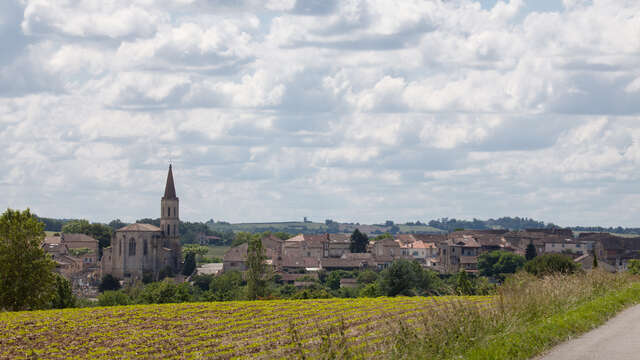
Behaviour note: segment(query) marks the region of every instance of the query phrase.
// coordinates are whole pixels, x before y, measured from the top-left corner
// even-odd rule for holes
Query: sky
[[[314,221],[332,220],[363,223],[421,221],[444,217],[469,219],[508,216],[529,217],[562,225],[640,226],[640,2],[633,0],[479,0],[339,0],[1,0],[0,5],[0,189],[3,207],[30,209],[41,216],[109,221],[158,217],[168,165],[172,161],[183,221],[221,220],[236,222],[301,220],[305,216]]]

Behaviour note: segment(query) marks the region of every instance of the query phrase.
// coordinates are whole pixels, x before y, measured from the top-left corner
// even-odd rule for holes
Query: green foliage
[[[543,254],[526,263],[524,268],[527,272],[540,277],[555,274],[571,274],[579,270],[579,266],[572,259],[564,255],[550,253],[552,254]]]
[[[634,259],[630,260],[629,260],[627,264],[627,271],[632,274],[635,275],[640,275],[640,260]]]
[[[110,226],[98,223],[91,224],[86,220],[74,220],[69,222],[68,222],[62,227],[61,231],[64,233],[79,233],[88,235],[98,240],[100,249],[110,246],[111,238],[113,234],[113,230]]]
[[[105,291],[98,296],[98,304],[101,306],[106,306],[127,305],[132,304],[132,300],[128,295],[121,291],[107,290],[109,291]]]
[[[38,309],[47,307],[55,296],[56,284],[53,272],[55,265],[40,246],[44,236],[44,224],[38,221],[36,217],[30,213],[29,209],[22,212],[15,210],[8,209],[0,218],[0,309],[15,310]]]
[[[598,267],[598,263],[597,256],[594,251],[593,255],[593,259],[592,268],[594,269]]]
[[[481,276],[494,277],[502,281],[505,274],[510,274],[514,273],[523,267],[525,263],[525,258],[520,255],[505,251],[495,251],[483,254],[478,257],[478,268]]]
[[[375,282],[378,278],[378,274],[375,272],[371,270],[365,270],[360,272],[359,271],[357,278],[359,283],[362,284],[369,284]]]
[[[365,253],[367,250],[367,245],[369,244],[369,240],[367,235],[362,233],[357,229],[355,229],[350,238],[350,251],[353,253]]]
[[[414,295],[412,290],[416,282],[416,278],[415,269],[411,262],[406,260],[396,260],[386,269],[380,274],[380,286],[383,293],[388,296],[407,295]]]
[[[240,300],[242,295],[241,287],[243,284],[242,273],[235,271],[226,272],[221,275],[213,277],[209,286],[209,291],[205,294],[205,298],[210,301],[221,301]]]
[[[455,293],[458,295],[474,295],[474,288],[472,282],[469,277],[466,271],[460,270],[455,276]]]
[[[184,255],[188,254],[189,253],[194,253],[194,254],[203,256],[208,254],[209,248],[206,246],[199,245],[195,244],[187,244],[182,247],[182,251]]]
[[[182,274],[186,276],[190,276],[195,271],[196,267],[196,253],[192,252],[188,252],[185,257],[185,260]]]
[[[87,254],[92,251],[88,248],[71,248],[73,249],[69,249],[69,252],[72,256],[79,257],[83,255]]]
[[[377,282],[373,282],[375,283],[370,283],[361,288],[359,295],[361,297],[376,297],[383,296],[383,292]]]
[[[175,284],[174,281],[166,280],[145,285],[137,301],[139,303],[155,304],[170,303],[176,303],[192,301],[193,289],[188,283]]]
[[[528,261],[533,260],[537,255],[537,251],[535,246],[532,241],[526,246],[525,259]]]
[[[247,232],[237,232],[231,244],[232,248],[233,247],[246,243],[248,243],[252,240],[255,239],[259,239],[261,238],[261,234],[254,234]]]
[[[209,289],[210,284],[213,278],[213,275],[196,275],[191,278],[193,285],[197,287],[202,291],[208,291]]]
[[[381,234],[375,237],[374,240],[376,241],[386,239],[393,239],[393,237],[390,233],[386,232],[386,233]]]
[[[51,307],[58,309],[74,307],[76,303],[76,299],[72,292],[72,286],[70,282],[62,276],[58,274],[55,274],[55,284],[56,288],[55,295],[52,301]]]
[[[261,239],[253,237],[249,243],[247,253],[247,270],[246,274],[247,278],[247,295],[250,300],[254,300],[265,296],[266,280],[265,282],[266,266],[265,262],[266,258],[265,251],[263,247]]]
[[[111,275],[112,274],[107,274],[102,277],[99,287],[99,292],[112,291],[119,290],[121,286],[119,280]]]
[[[159,272],[158,276],[158,280],[162,280],[166,278],[170,278],[174,276],[173,268],[169,266],[166,266]]]

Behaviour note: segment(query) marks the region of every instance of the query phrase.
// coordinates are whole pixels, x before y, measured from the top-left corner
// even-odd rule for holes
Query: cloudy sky
[[[640,225],[640,2],[636,0],[422,0],[244,0],[4,0],[0,1],[0,190],[5,207],[30,208],[43,217],[82,217],[94,221],[157,217],[168,164],[172,160],[183,220],[271,221],[309,219],[363,222],[426,220],[442,217],[471,218],[526,216],[563,225]]]

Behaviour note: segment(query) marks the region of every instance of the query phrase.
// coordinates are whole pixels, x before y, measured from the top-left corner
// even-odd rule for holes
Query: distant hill
[[[476,230],[502,229],[513,230],[551,228],[560,227],[552,223],[547,223],[529,218],[513,217],[500,217],[502,218],[483,220],[477,219],[467,220],[451,218],[441,218],[424,223],[419,221],[400,224],[388,220],[383,224],[342,223],[328,219],[323,223],[307,221],[296,221],[232,224],[227,222],[210,220],[206,222],[181,222],[180,228],[181,234],[186,242],[193,242],[198,233],[223,237],[225,243],[231,241],[233,233],[242,232],[259,233],[267,231],[276,232],[283,232],[291,234],[350,233],[357,229],[370,235],[389,233],[393,234],[402,233],[430,234],[437,233],[448,233],[459,229]],[[607,227],[593,226],[578,226],[570,228],[577,232],[602,232],[631,235],[640,235],[640,228]],[[38,218],[45,223],[45,230],[59,232],[64,224],[73,219]],[[117,220],[108,223],[114,230],[126,224]],[[141,219],[136,221],[158,225],[160,219]]]

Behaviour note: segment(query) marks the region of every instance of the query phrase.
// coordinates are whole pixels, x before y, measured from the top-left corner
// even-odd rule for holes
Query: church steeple
[[[172,266],[174,269],[178,269],[180,265],[181,251],[179,225],[179,199],[176,194],[172,170],[172,166],[170,164],[167,176],[164,195],[161,200],[161,213],[160,226],[163,232],[163,236],[166,241],[163,246],[172,249]]]
[[[172,170],[172,165],[170,164],[168,172],[166,184],[163,199],[176,199],[176,194],[173,177]]]

